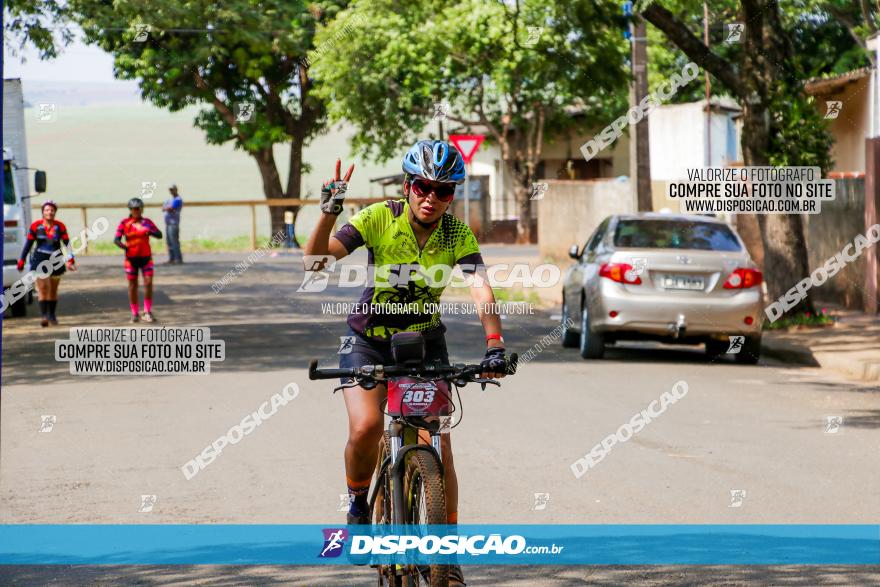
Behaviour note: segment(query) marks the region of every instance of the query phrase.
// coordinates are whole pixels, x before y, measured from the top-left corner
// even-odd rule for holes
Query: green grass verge
[[[526,292],[518,288],[493,288],[493,292],[495,296],[496,301],[501,302],[526,302],[535,305],[540,304],[541,300],[539,295],[533,291]]]
[[[794,326],[813,327],[822,327],[831,325],[835,323],[836,319],[829,314],[827,309],[823,308],[818,313],[802,313],[780,319],[772,323],[765,321],[763,330],[780,330],[789,328]]]
[[[250,237],[245,235],[224,239],[210,239],[206,238],[186,240],[181,242],[182,253],[221,252],[235,252],[250,251]],[[87,254],[104,255],[121,253],[121,250],[111,241],[98,241],[89,243],[89,250]],[[151,246],[153,253],[158,254],[167,253],[167,248],[164,240],[158,241],[153,239]],[[271,237],[262,235],[257,237],[257,247],[259,248],[269,243]]]

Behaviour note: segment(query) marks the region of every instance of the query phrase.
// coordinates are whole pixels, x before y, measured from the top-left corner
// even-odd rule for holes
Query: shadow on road
[[[712,585],[770,585],[800,587],[812,587],[822,585],[876,585],[880,579],[880,567],[876,566],[591,566],[546,567],[504,566],[464,566],[468,586],[555,587],[585,585],[616,587],[620,585],[683,586]],[[207,587],[237,587],[241,585],[282,585],[336,587],[372,586],[376,584],[376,572],[368,568],[337,567],[239,566],[61,566],[0,566],[0,584],[25,587],[58,584],[73,586],[104,584],[128,586],[137,585],[197,585]]]
[[[212,364],[212,373],[307,368],[311,359],[316,359],[326,367],[338,363],[339,337],[346,334],[346,314],[333,310],[336,302],[358,302],[362,289],[330,286],[323,293],[297,293],[304,274],[298,256],[264,257],[240,273],[228,273],[244,258],[229,253],[222,259],[216,255],[180,266],[158,265],[155,279],[154,312],[159,321],[151,326],[211,326],[212,338],[226,341],[226,361]],[[4,321],[3,372],[6,384],[23,383],[37,373],[44,384],[70,380],[68,364],[54,361],[54,340],[67,339],[70,326],[130,326],[126,287],[122,270],[111,257],[82,261],[80,271],[63,280],[59,308],[60,327],[40,328],[32,305],[29,318]],[[532,315],[510,315],[502,322],[508,350],[522,355],[533,349],[533,362],[581,362],[576,349],[563,349],[559,340],[558,319],[550,319],[550,312],[535,309]],[[733,363],[729,358],[710,359],[699,346],[673,346],[624,342],[608,347],[605,361],[707,365]],[[444,315],[451,360],[473,362],[480,360],[485,348],[482,328],[475,314]],[[216,294],[211,286],[230,274],[230,278]],[[469,305],[468,297],[447,300]]]

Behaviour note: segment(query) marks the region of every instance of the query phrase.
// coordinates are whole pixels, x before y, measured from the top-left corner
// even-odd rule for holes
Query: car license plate
[[[704,290],[704,280],[700,277],[696,277],[680,275],[666,275],[663,279],[663,285],[664,289],[695,290]]]

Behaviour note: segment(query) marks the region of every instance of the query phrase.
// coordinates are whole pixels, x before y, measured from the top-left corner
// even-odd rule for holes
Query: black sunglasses
[[[456,185],[451,183],[434,183],[418,178],[411,180],[411,188],[413,193],[418,197],[422,198],[426,197],[433,192],[435,196],[439,201],[448,202],[452,200],[454,196]]]

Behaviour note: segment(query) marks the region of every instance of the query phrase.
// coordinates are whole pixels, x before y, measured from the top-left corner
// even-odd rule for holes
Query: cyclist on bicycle
[[[305,255],[327,255],[340,259],[364,244],[367,248],[369,264],[376,274],[374,283],[369,284],[347,322],[354,342],[351,352],[340,355],[340,368],[349,368],[372,364],[393,365],[390,349],[390,336],[400,331],[421,331],[426,342],[426,360],[450,364],[439,312],[418,311],[395,313],[382,311],[383,305],[398,304],[402,307],[436,309],[445,285],[439,278],[425,282],[426,269],[439,266],[452,267],[457,264],[467,273],[477,273],[469,289],[486,335],[486,348],[482,377],[503,378],[507,364],[499,316],[494,310],[494,294],[487,279],[477,240],[468,225],[446,212],[454,196],[455,187],[465,179],[464,161],[457,149],[444,141],[423,140],[416,142],[403,159],[403,198],[370,205],[355,215],[332,236],[331,232],[342,206],[353,166],[341,180],[339,160],[334,178],[324,184],[321,194],[321,217],[306,246]],[[383,384],[371,389],[354,387],[343,390],[349,421],[349,436],[344,455],[350,506],[348,524],[369,524],[368,490],[376,463],[383,431],[381,404],[387,391]],[[448,524],[457,524],[458,487],[453,461],[449,434],[443,434],[441,449],[445,483]],[[459,568],[449,574],[451,580],[464,584]],[[307,266],[306,271],[323,267]]]

